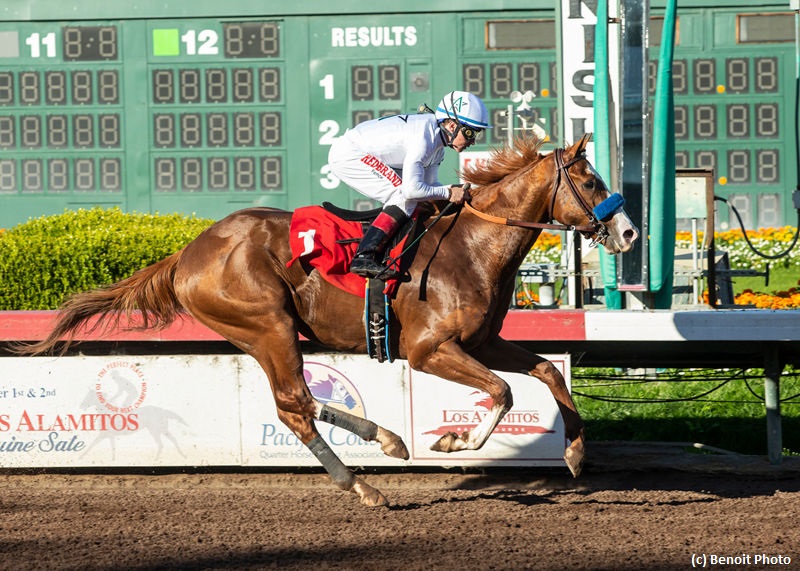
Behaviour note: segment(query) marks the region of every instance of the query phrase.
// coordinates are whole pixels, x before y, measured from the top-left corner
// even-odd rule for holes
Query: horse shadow
[[[111,454],[111,460],[116,460],[116,449],[117,439],[136,434],[142,429],[146,430],[151,436],[157,447],[154,460],[159,460],[164,449],[164,440],[169,441],[180,456],[186,459],[186,455],[182,450],[177,439],[170,429],[171,423],[177,423],[189,427],[182,417],[173,411],[156,406],[146,405],[134,409],[138,419],[139,430],[119,432],[108,430],[100,432],[93,440],[89,442],[81,457],[85,457],[91,450],[104,443],[109,443]],[[94,391],[90,389],[80,404],[80,409],[84,411],[91,410],[100,413],[107,412]],[[120,385],[119,396],[125,393],[124,383]],[[135,387],[133,387],[134,402],[137,394]]]
[[[566,496],[571,504],[621,505],[670,505],[709,504],[724,500],[762,497],[773,498],[776,492],[793,493],[800,492],[800,459],[786,459],[782,469],[753,472],[734,469],[727,471],[695,469],[689,470],[657,468],[647,469],[611,470],[589,464],[577,480],[557,469],[542,469],[532,476],[530,468],[483,468],[476,472],[463,474],[459,480],[448,486],[446,490],[462,492],[462,496],[446,499],[435,500],[435,503],[448,502],[465,502],[488,499],[528,506],[561,502]],[[430,504],[411,503],[407,504],[394,504],[389,508],[401,511],[420,508]],[[634,490],[643,496],[632,498],[625,494]]]

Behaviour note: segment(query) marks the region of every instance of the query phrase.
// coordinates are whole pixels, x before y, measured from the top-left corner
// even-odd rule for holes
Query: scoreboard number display
[[[739,210],[747,227],[777,227],[791,222],[790,188],[798,178],[794,170],[793,130],[790,126],[794,115],[793,48],[794,36],[791,13],[761,14],[741,13],[730,9],[714,14],[715,34],[704,34],[707,25],[702,12],[679,11],[679,32],[672,69],[673,80],[676,168],[710,168],[714,170],[717,185],[715,192],[724,197]],[[658,48],[651,45],[649,68],[649,92],[654,94]],[[722,228],[739,226],[732,214],[721,212]]]
[[[498,10],[490,1],[469,9],[423,13],[419,0],[409,0],[408,12],[362,13],[353,2],[347,15],[326,13],[232,16],[253,13],[241,0],[230,0],[229,5],[196,0],[196,17],[149,13],[142,6],[101,7],[87,0],[71,2],[69,10],[55,0],[41,0],[30,14],[48,13],[46,19],[12,10],[0,26],[0,197],[10,206],[0,210],[0,227],[8,227],[33,216],[97,204],[130,210],[191,213],[216,218],[245,206],[260,205],[289,209],[325,201],[360,210],[376,206],[330,174],[326,160],[331,143],[349,128],[370,119],[415,112],[422,103],[434,106],[445,92],[460,88],[484,99],[494,128],[481,133],[471,150],[483,153],[508,141],[508,112],[512,92],[532,92],[531,115],[514,126],[530,129],[535,121],[560,146],[563,121],[575,131],[575,117],[561,117],[561,94],[556,12],[552,2],[536,1],[531,7]],[[752,5],[709,3],[680,9],[673,72],[676,168],[714,168],[717,192],[740,209],[749,227],[793,224],[791,192],[797,178],[794,156],[794,14],[787,11],[754,12]],[[654,93],[661,20],[658,7],[651,7],[649,86]],[[575,104],[592,107],[591,69],[571,79],[584,93]],[[439,173],[443,183],[457,178],[458,156],[448,152]],[[725,212],[717,220],[727,223]]]
[[[105,61],[118,59],[118,39],[116,26],[66,26],[61,29],[63,51],[63,60],[68,61]]]
[[[92,193],[102,190],[108,193],[120,193],[123,188],[123,158],[122,150],[124,114],[121,104],[121,66],[119,62],[119,35],[117,25],[72,25],[40,30],[27,26],[0,34],[0,52],[4,63],[17,63],[26,65],[0,67],[0,193]],[[79,67],[55,65],[61,63],[92,64]]]
[[[238,195],[265,193],[285,195],[285,107],[281,25],[274,21],[222,21],[197,20],[137,22],[71,23],[67,26],[46,22],[15,25],[13,30],[0,28],[0,156],[0,194],[57,199],[65,196],[58,204],[104,203],[126,206],[131,193],[149,193],[146,210],[183,210],[182,195],[186,193]]]
[[[285,67],[281,59],[281,31],[278,23],[269,21],[228,22],[216,23],[184,21],[173,23],[160,21],[150,27],[151,55],[148,59],[150,148],[152,183],[155,193],[235,193],[274,192],[283,190],[283,152],[274,152],[283,146],[283,121],[285,113],[281,88]]]

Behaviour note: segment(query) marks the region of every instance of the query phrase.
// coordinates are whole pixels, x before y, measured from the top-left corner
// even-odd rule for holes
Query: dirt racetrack
[[[341,492],[322,473],[240,473],[82,474],[0,474],[0,570],[79,569],[404,569],[512,570],[521,569],[689,569],[693,563],[716,569],[797,569],[800,565],[800,465],[794,457],[777,469],[761,459],[732,465],[716,458],[711,461],[628,447],[617,451],[597,446],[594,459],[577,481],[565,475],[566,470],[520,469],[402,473],[363,473],[368,482],[382,490],[393,504],[388,508],[363,508],[354,495]],[[630,470],[632,459],[640,458],[641,470]]]

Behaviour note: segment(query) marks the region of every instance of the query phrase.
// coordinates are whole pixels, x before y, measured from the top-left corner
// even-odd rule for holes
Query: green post
[[[616,129],[613,119],[610,96],[609,58],[608,47],[608,2],[599,2],[597,8],[597,22],[595,32],[594,128],[594,141],[595,166],[598,172],[614,192],[614,180],[612,170],[612,138],[616,140]],[[603,248],[599,248],[599,257],[605,297],[605,304],[608,309],[622,309],[622,294],[617,288],[617,271],[616,258],[606,253]]]
[[[672,77],[676,15],[676,0],[670,0],[667,4],[662,33],[662,41],[658,65],[653,115],[653,137],[651,149],[651,167],[649,215],[649,239],[648,243],[650,267],[648,290],[654,294],[654,309],[667,309],[672,306],[675,236],[676,226],[675,177],[674,111]]]

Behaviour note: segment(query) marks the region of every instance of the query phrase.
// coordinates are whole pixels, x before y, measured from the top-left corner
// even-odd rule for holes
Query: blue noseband
[[[624,204],[625,200],[619,193],[612,194],[606,199],[596,206],[594,207],[593,211],[598,220],[604,222],[610,219]]]

